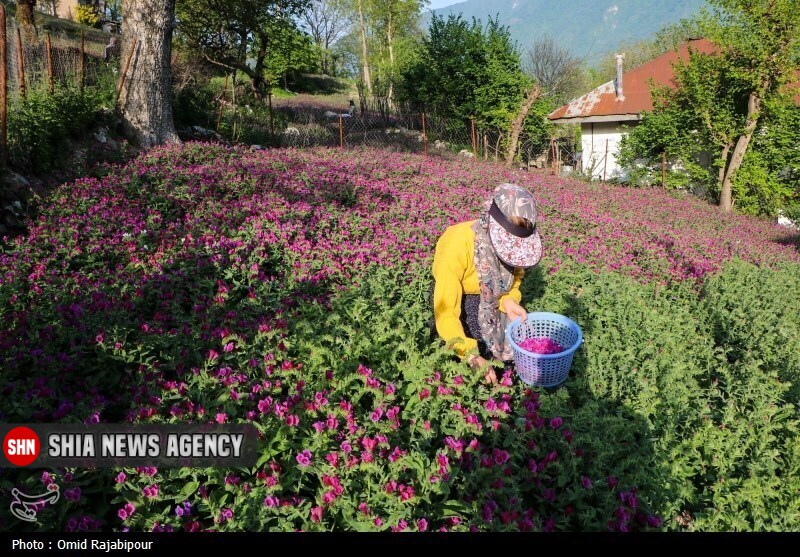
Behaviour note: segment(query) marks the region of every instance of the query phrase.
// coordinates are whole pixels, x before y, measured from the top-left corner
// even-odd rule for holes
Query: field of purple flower
[[[626,189],[510,170],[474,161],[446,161],[374,150],[259,150],[192,144],[156,149],[100,178],[65,184],[44,201],[26,236],[14,239],[0,253],[0,419],[4,422],[252,422],[263,437],[256,469],[153,469],[0,471],[0,493],[58,481],[66,500],[40,513],[39,530],[637,530],[641,529],[756,530],[796,529],[800,463],[796,383],[800,376],[800,332],[798,324],[800,237],[761,219],[721,214],[702,201],[650,189]],[[545,257],[522,284],[526,308],[568,314],[583,327],[586,339],[565,386],[552,390],[527,389],[510,374],[491,389],[428,337],[430,266],[437,236],[452,223],[475,217],[486,195],[505,180],[528,186],[539,202]],[[22,529],[9,514],[0,514],[0,529]]]

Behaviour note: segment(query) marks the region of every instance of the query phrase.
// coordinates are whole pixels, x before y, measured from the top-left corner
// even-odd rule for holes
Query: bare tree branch
[[[576,57],[568,50],[558,45],[552,37],[546,36],[535,40],[532,44],[525,62],[525,71],[541,86],[543,95],[552,96],[560,99],[569,98],[583,87],[583,67],[584,59]]]

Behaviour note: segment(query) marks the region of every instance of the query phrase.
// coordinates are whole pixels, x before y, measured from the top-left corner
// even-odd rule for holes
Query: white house
[[[686,61],[689,57],[689,49],[708,54],[714,52],[715,46],[706,39],[695,39],[682,44],[678,50],[667,52],[648,62],[627,72],[623,71],[624,55],[617,55],[617,78],[602,85],[554,111],[548,117],[553,123],[580,124],[582,133],[582,152],[581,163],[583,171],[591,174],[594,179],[608,180],[613,179],[625,179],[625,174],[616,162],[620,141],[624,133],[623,126],[632,126],[638,124],[641,113],[653,110],[649,80],[658,85],[675,86],[672,64],[680,59]]]

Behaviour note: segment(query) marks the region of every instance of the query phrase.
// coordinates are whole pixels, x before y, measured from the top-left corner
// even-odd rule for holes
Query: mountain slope
[[[694,15],[707,3],[703,0],[575,0],[568,4],[551,0],[467,0],[432,12],[438,15],[460,14],[469,21],[474,17],[484,22],[490,17],[499,17],[500,22],[508,27],[522,50],[526,50],[534,39],[549,34],[562,46],[571,50],[575,55],[587,57],[587,61],[591,63],[625,43],[649,37],[666,25]]]

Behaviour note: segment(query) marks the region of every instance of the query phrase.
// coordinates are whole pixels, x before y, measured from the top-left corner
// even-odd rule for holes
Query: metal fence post
[[[79,86],[81,91],[83,91],[85,82],[85,41],[84,32],[82,29],[80,36],[80,48],[79,71]]]
[[[424,151],[424,156],[427,157],[427,144],[426,123],[425,114],[423,111],[421,115],[422,119],[422,135]]]
[[[46,55],[48,66],[49,91],[52,96],[54,93],[54,80],[53,69],[52,48],[51,39],[49,33],[47,33],[45,39]]]
[[[339,117],[339,128],[340,144],[340,148],[343,148],[343,129],[342,116],[340,112]]]
[[[473,153],[477,158],[477,144],[475,124],[475,120],[474,116],[470,116],[471,126],[471,135],[472,143]]]
[[[21,98],[25,99],[26,93],[25,77],[24,66],[24,61],[22,49],[22,42],[20,30],[21,29],[17,28],[16,33],[17,44],[18,64],[18,71],[19,85]]]
[[[0,136],[2,156],[2,161],[5,166],[8,161],[7,134],[7,49],[6,17],[5,6],[0,3]]]

